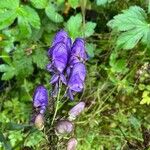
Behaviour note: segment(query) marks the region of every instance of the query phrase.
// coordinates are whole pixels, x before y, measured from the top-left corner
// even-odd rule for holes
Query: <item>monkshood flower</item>
[[[57,134],[68,134],[72,132],[74,128],[74,127],[73,123],[67,120],[61,120],[59,121],[58,121],[55,127],[55,130]]]
[[[44,114],[45,113],[47,105],[48,105],[48,92],[46,88],[43,86],[41,85],[37,87],[34,92],[33,101],[33,106],[37,109],[38,109],[39,112],[37,113]]]
[[[69,139],[69,141],[67,143],[67,150],[76,150],[77,144],[78,143],[76,139],[77,138],[73,138]]]
[[[68,96],[69,96],[72,101],[73,99],[73,93],[80,92],[83,90],[84,86],[84,82],[86,74],[86,69],[84,64],[82,63],[78,63],[74,64],[74,65],[71,71],[67,86],[68,86]]]
[[[65,30],[61,30],[57,32],[53,40],[52,45],[49,49],[48,52],[48,56],[51,57],[53,49],[56,44],[62,42],[60,43],[64,43],[67,47],[68,52],[70,53],[72,43],[71,38],[70,39],[67,33],[68,32],[63,31]]]
[[[67,95],[71,98],[69,99],[73,99],[73,94],[77,92],[81,92],[83,90],[85,77],[86,75],[86,71],[84,63],[87,59],[87,55],[85,49],[85,43],[83,39],[81,38],[76,38],[73,44],[73,46],[71,40],[68,35],[64,30],[59,30],[61,31],[57,32],[53,40],[52,45],[49,49],[48,51],[48,55],[50,59],[50,63],[47,65],[47,69],[52,75],[52,79],[51,77],[50,83],[53,85],[54,89],[52,93],[53,96],[57,95],[59,87],[59,83],[61,82],[65,84],[67,87]]]
[[[64,70],[65,70],[67,66],[70,53],[71,49],[71,40],[68,36],[66,32],[64,30],[60,30],[55,36],[53,40],[51,48],[48,51],[48,55],[51,61],[47,66],[47,70],[52,73],[52,78],[50,82],[52,84],[56,84],[56,86],[57,86],[59,79],[65,84],[67,84],[66,77],[64,75]]]
[[[72,66],[76,63],[81,62],[85,62],[87,59],[88,58],[85,50],[85,43],[83,39],[81,38],[76,38],[74,42],[71,50],[71,54],[69,62],[69,65]]]
[[[69,120],[75,120],[77,116],[79,116],[82,111],[84,110],[85,106],[85,102],[80,102],[77,104],[72,108],[70,110],[68,114],[69,114]]]

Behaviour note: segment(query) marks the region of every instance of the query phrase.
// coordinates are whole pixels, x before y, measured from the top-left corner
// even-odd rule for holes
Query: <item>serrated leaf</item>
[[[96,28],[96,23],[92,22],[87,22],[85,25],[85,34],[84,32],[85,36],[86,37],[87,37],[91,36],[94,32],[95,26]]]
[[[48,0],[30,0],[32,5],[36,8],[41,9],[45,8],[47,6]]]
[[[79,0],[68,0],[68,2],[73,9],[74,7],[74,9],[78,7],[79,3]]]
[[[33,62],[36,63],[39,68],[44,69],[45,69],[46,64],[48,63],[48,59],[46,53],[47,52],[42,49],[36,49],[34,54],[33,55]]]
[[[0,0],[0,9],[14,9],[18,7],[19,7],[19,0]]]
[[[63,22],[63,17],[58,13],[56,11],[54,6],[50,4],[50,5],[47,6],[45,10],[45,12],[49,19],[54,22],[57,23]]]
[[[117,41],[117,46],[124,49],[131,49],[135,47],[139,41],[140,41],[145,44],[150,45],[149,43],[150,35],[150,28],[149,24],[146,19],[147,19],[147,16],[144,10],[141,8],[137,6],[131,6],[128,10],[124,10],[123,13],[116,16],[110,21],[109,21],[107,25],[113,29],[120,33],[120,34]]]
[[[15,68],[11,66],[5,64],[1,64],[3,65],[0,65],[0,72],[3,72],[2,79],[3,80],[8,80],[13,78],[15,74]]]
[[[7,27],[12,24],[17,16],[16,12],[12,10],[0,10],[0,30],[1,30]]]
[[[68,30],[69,34],[72,38],[77,38],[75,37],[81,36],[82,32],[81,34],[80,30],[82,23],[82,18],[81,14],[77,14],[76,16],[71,16],[69,20],[67,21],[66,28]]]
[[[31,24],[34,28],[39,29],[40,29],[41,21],[40,23],[40,18],[37,12],[32,8],[28,6],[24,6],[20,7],[20,10],[18,11],[18,15],[22,17],[27,21],[30,23],[30,26]]]

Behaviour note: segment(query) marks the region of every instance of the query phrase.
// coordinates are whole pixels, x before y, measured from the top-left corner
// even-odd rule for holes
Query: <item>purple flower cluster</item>
[[[73,94],[77,92],[81,92],[83,90],[86,73],[86,69],[84,63],[87,59],[87,55],[85,51],[85,43],[83,39],[81,38],[76,38],[73,44],[72,43],[71,39],[68,35],[64,30],[60,30],[55,36],[53,40],[52,45],[49,49],[48,52],[48,57],[50,58],[50,62],[47,66],[47,70],[52,73],[52,77],[50,83],[54,85],[55,87],[54,93],[58,92],[59,82],[60,81],[66,85],[68,90],[67,91],[68,94],[67,94],[73,101]]]

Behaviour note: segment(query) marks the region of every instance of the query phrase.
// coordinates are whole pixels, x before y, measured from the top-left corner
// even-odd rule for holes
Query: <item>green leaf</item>
[[[86,51],[89,57],[94,57],[94,52],[96,47],[97,46],[91,43],[87,43],[86,46]]]
[[[96,0],[96,4],[99,5],[107,5],[105,4],[110,3],[116,0]]]
[[[99,5],[104,5],[109,1],[107,0],[96,0],[96,4]]]
[[[85,37],[87,37],[91,36],[94,32],[95,26],[96,28],[96,23],[91,22],[87,22],[85,25],[85,31],[84,35],[85,33]]]
[[[41,26],[40,19],[40,18],[37,12],[32,8],[28,6],[23,6],[19,8],[18,12],[18,16],[23,17],[23,19],[24,19],[29,22],[29,24],[33,26],[34,28],[39,29],[40,29],[40,24]]]
[[[12,10],[1,10],[0,8],[0,30],[1,30],[7,27],[12,24],[17,16],[16,12]]]
[[[150,0],[148,0],[148,13],[150,13]]]
[[[19,78],[24,78],[32,74],[33,72],[33,68],[34,70],[32,63],[32,59],[31,55],[27,56],[24,51],[26,50],[22,49],[18,49],[14,52],[13,59],[13,64],[16,69],[16,76],[21,77]]]
[[[66,28],[68,30],[69,34],[72,38],[75,38],[82,35],[82,33],[80,31],[82,23],[82,18],[81,14],[77,14],[76,16],[71,16],[69,20],[67,21]]]
[[[79,3],[79,0],[68,0],[68,2],[73,9],[74,7],[74,9],[78,7]]]
[[[2,132],[0,130],[0,143],[1,141],[4,146],[5,150],[12,150],[12,148],[10,144],[5,138]]]
[[[11,66],[5,64],[1,64],[3,65],[0,65],[0,72],[4,72],[2,76],[2,80],[8,80],[13,78],[15,74],[15,68]]]
[[[19,16],[18,19],[19,32],[20,30],[19,35],[22,39],[23,38],[30,37],[32,32],[31,27],[28,21],[23,18],[24,17]]]
[[[19,7],[19,0],[0,0],[0,9],[14,9],[18,7]]]
[[[46,14],[50,20],[56,23],[58,23],[63,22],[63,18],[60,14],[56,12],[55,7],[52,5],[50,4],[46,7],[45,12]]]
[[[48,0],[30,0],[32,5],[36,8],[41,9],[45,8],[47,6]]]
[[[118,72],[123,72],[124,69],[125,71],[126,65],[126,61],[123,59],[118,59],[120,60],[115,60],[117,61],[113,64],[112,68],[113,66],[112,70],[113,68],[113,71],[117,72],[120,73]]]
[[[137,6],[131,6],[128,10],[124,10],[123,13],[116,16],[110,21],[109,21],[107,25],[113,29],[120,33],[117,42],[117,46],[124,49],[131,49],[135,47],[139,41],[140,41],[145,44],[150,45],[149,43],[150,35],[150,26],[146,19],[147,19],[147,16],[144,10],[141,8]]]
[[[33,62],[36,63],[39,68],[44,69],[45,69],[46,64],[48,63],[48,59],[46,53],[46,51],[42,49],[36,49],[34,54],[33,55]]]

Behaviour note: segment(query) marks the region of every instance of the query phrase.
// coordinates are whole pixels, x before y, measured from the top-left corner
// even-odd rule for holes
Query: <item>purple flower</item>
[[[78,62],[83,62],[87,60],[87,55],[85,49],[85,43],[83,39],[81,38],[76,38],[76,39],[73,44],[71,51],[71,55],[70,62],[69,63],[73,65],[74,64]]]
[[[73,120],[79,115],[80,115],[80,113],[84,110],[85,106],[85,102],[79,102],[79,103],[74,106],[74,107],[70,109],[69,113],[69,117],[72,121]]]
[[[78,143],[76,139],[77,138],[73,138],[69,139],[69,141],[67,143],[67,150],[76,150],[77,143]]]
[[[81,92],[83,90],[85,77],[86,75],[86,69],[84,64],[82,63],[76,63],[73,67],[71,71],[70,77],[68,81],[68,94],[71,99],[73,99],[72,91],[73,92]]]
[[[46,110],[46,108],[48,104],[48,94],[47,89],[43,86],[41,85],[37,87],[34,93],[33,100],[33,105],[35,108],[39,108],[39,113],[43,114]]]
[[[74,125],[72,124],[73,123],[67,120],[61,120],[57,122],[55,129],[58,134],[64,134],[71,133],[73,131],[74,127]]]
[[[67,65],[68,61],[68,53],[66,45],[62,43],[57,43],[54,47],[52,54],[52,64],[55,69],[57,69],[58,72],[61,73],[63,72]]]
[[[52,53],[53,50],[55,45],[58,43],[64,43],[66,45],[68,53],[70,53],[72,43],[71,38],[69,38],[68,34],[63,30],[61,30],[57,32],[53,40],[51,48],[48,50],[48,56],[51,57]]]

